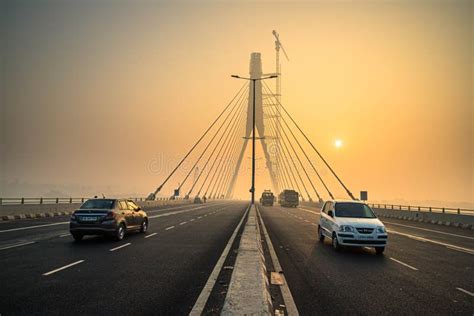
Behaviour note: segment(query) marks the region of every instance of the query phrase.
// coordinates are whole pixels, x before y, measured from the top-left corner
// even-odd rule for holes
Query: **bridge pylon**
[[[269,172],[273,187],[276,192],[280,191],[279,185],[277,179],[277,166],[269,150],[269,146],[266,141],[265,134],[264,115],[262,97],[262,82],[258,79],[255,83],[255,95],[253,94],[252,81],[249,81],[249,90],[246,126],[243,145],[240,151],[231,181],[225,196],[227,198],[232,198],[235,185],[241,165],[244,154],[248,144],[248,141],[252,135],[252,118],[253,98],[255,98],[256,116],[255,115],[256,127],[263,150],[266,162],[266,166]],[[250,78],[256,79],[261,78],[263,73],[262,68],[261,53],[253,52],[250,57],[250,65],[249,70]],[[280,148],[273,148],[272,151],[278,151]]]

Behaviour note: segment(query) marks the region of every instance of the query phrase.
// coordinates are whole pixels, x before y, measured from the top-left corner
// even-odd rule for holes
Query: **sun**
[[[334,144],[336,148],[340,148],[344,145],[343,144],[342,140],[338,139],[336,139],[334,143]]]

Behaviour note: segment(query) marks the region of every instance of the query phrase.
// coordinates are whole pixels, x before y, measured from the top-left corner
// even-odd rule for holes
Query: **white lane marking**
[[[132,244],[130,243],[126,243],[126,244],[113,248],[108,251],[112,252],[128,246]]]
[[[150,218],[156,218],[168,216],[172,215],[185,213],[190,212],[196,210],[198,210],[209,206],[199,206],[201,207],[196,207],[194,208],[177,211],[154,215],[152,216],[147,217]],[[211,206],[219,205],[221,204],[214,204]]]
[[[26,230],[45,227],[70,224],[68,220],[67,222],[62,222],[47,224],[36,225],[32,226],[28,226],[16,228],[8,229],[4,230],[0,230],[0,233],[4,233],[16,231]],[[152,216],[147,217],[149,218],[156,218],[173,215],[175,214],[179,214],[196,210],[203,208],[208,206],[203,206],[199,207],[183,210],[154,215]],[[224,203],[220,203],[218,204],[212,204],[212,206],[220,205]],[[168,208],[171,209],[173,208]]]
[[[470,255],[474,254],[474,252],[467,251],[459,249],[454,248],[450,246],[446,246],[446,248],[457,251],[469,254],[472,254]]]
[[[47,276],[55,273],[68,268],[74,266],[83,262],[84,262],[84,260],[81,260],[74,262],[70,264],[64,266],[48,272],[44,273],[43,276]]]
[[[172,226],[165,228],[165,230],[169,230],[175,228],[175,226]]]
[[[187,221],[183,222],[182,222],[178,225],[183,225],[187,223]]]
[[[311,225],[315,226],[319,226],[317,224],[313,223],[311,223]]]
[[[13,248],[27,245],[35,243],[35,241],[31,241],[29,242],[25,242],[11,245],[0,248],[0,250],[4,250]]]
[[[283,273],[281,275],[284,284],[280,286],[281,291],[287,311],[288,315],[299,315],[297,308],[287,282]],[[258,213],[261,225],[270,254],[273,264],[275,271],[278,272],[283,271],[275,251],[273,245],[269,236],[262,217],[258,207],[256,207],[257,213]]]
[[[65,234],[59,235],[59,238],[68,237],[66,236],[71,236],[71,234],[69,233],[67,234]]]
[[[69,221],[65,222],[62,222],[47,224],[38,225],[21,227],[17,228],[8,229],[4,230],[0,230],[0,233],[3,233],[16,231],[32,229],[37,228],[53,226],[69,224]]]
[[[309,221],[307,220],[305,220],[303,221],[309,223]]]
[[[474,240],[474,237],[450,233],[445,232],[431,229],[424,228],[408,225],[403,224],[395,223],[388,221],[383,220],[383,222],[388,224],[393,225],[411,228],[426,231],[433,232],[446,235],[463,238],[470,239]]]
[[[314,211],[300,207],[297,208],[297,209],[307,212],[317,215],[320,215],[320,212]]]
[[[390,260],[394,261],[398,263],[415,271],[418,271],[418,269],[410,265],[403,262],[392,257],[390,257]]]
[[[190,219],[190,222],[194,221],[196,219],[192,218],[194,219]]]
[[[250,206],[249,206],[242,217],[240,221],[235,229],[222,253],[215,266],[205,285],[200,294],[189,315],[194,316],[200,316],[202,313],[213,288],[218,278],[220,272],[227,257],[232,245],[239,230],[249,210]]]
[[[474,255],[474,249],[471,249],[454,245],[425,238],[417,236],[399,232],[392,230],[386,230],[390,233],[392,233],[407,237],[416,240],[424,242],[428,242],[439,245],[447,247],[449,249],[459,251],[464,253],[468,253]]]
[[[196,217],[199,219],[200,219],[203,217],[201,216]]]
[[[157,235],[157,233],[151,233],[153,234],[146,235],[145,238],[149,238],[153,236]]]
[[[461,288],[457,287],[455,288],[460,291],[465,293],[466,294],[471,295],[469,296],[474,297],[474,293],[471,292]]]

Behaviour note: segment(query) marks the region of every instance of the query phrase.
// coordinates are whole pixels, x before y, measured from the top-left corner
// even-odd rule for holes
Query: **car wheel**
[[[116,241],[120,241],[124,239],[126,229],[124,224],[122,222],[118,227],[116,231],[115,236],[114,236]]]
[[[72,235],[75,241],[81,241],[83,239],[83,235],[81,234],[76,233],[72,234]]]
[[[324,242],[325,237],[322,232],[322,230],[320,226],[318,226],[318,230],[319,240],[320,242]]]
[[[383,254],[383,253],[385,249],[385,247],[375,247],[376,254],[379,255]]]
[[[332,245],[335,250],[338,251],[341,249],[341,245],[340,247],[337,237],[335,233],[333,233],[332,241]]]
[[[140,230],[141,233],[146,233],[146,232],[148,228],[148,220],[146,219],[144,219],[141,225]]]

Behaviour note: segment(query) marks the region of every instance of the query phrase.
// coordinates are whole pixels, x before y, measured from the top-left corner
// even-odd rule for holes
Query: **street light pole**
[[[250,78],[240,77],[236,75],[232,75],[231,77],[239,79],[243,79],[245,80],[252,81],[253,85],[253,98],[252,131],[252,176],[250,192],[251,192],[251,205],[255,204],[255,156],[256,134],[256,96],[255,94],[256,90],[255,86],[257,81],[274,78],[278,76],[274,75],[268,77],[260,78]]]

